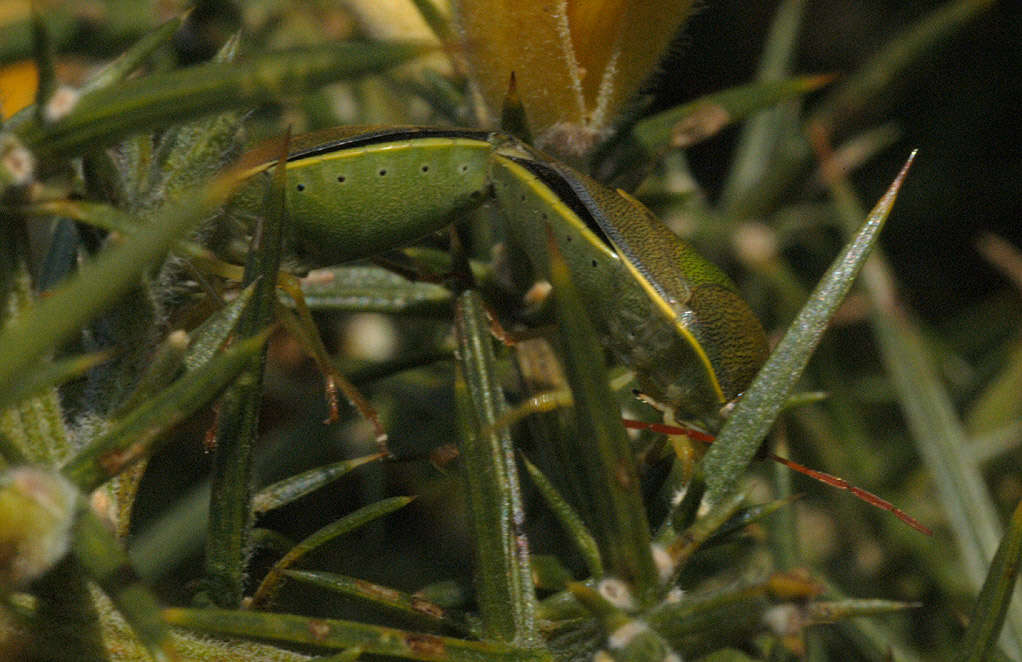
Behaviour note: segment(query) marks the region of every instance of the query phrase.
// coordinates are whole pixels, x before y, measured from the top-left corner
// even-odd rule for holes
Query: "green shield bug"
[[[410,243],[446,226],[460,214],[492,200],[507,219],[507,236],[529,257],[537,276],[546,277],[548,227],[555,236],[603,345],[623,364],[633,370],[644,396],[666,412],[668,420],[694,421],[713,431],[719,427],[729,406],[739,398],[769,355],[764,329],[729,278],[661,223],[648,208],[624,191],[614,190],[565,165],[553,161],[510,135],[480,130],[418,127],[342,127],[296,137],[286,160],[291,243],[304,266],[322,266],[366,257]],[[895,514],[909,525],[928,533],[925,527],[893,505],[838,478],[769,454],[773,459]],[[712,441],[712,435],[668,426],[647,426],[668,433],[683,433],[698,441]],[[258,198],[250,188],[239,195],[240,210],[250,209]],[[254,167],[253,174],[274,168],[276,160]]]
[[[643,391],[682,418],[717,425],[721,409],[745,389],[768,353],[764,331],[729,279],[657,220],[640,202],[622,192],[613,190],[568,167],[548,160],[516,139],[500,133],[475,130],[410,127],[365,128],[349,127],[296,137],[286,164],[288,171],[288,205],[294,246],[304,264],[315,266],[362,258],[409,243],[446,225],[460,213],[492,199],[507,218],[510,239],[531,256],[540,276],[545,268],[545,229],[548,224],[564,240],[565,254],[603,342],[620,361],[634,370]]]

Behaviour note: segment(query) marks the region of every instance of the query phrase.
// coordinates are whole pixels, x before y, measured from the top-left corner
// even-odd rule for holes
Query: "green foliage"
[[[1017,482],[991,490],[981,462],[1017,445],[1019,350],[1017,304],[981,300],[937,328],[912,314],[876,241],[883,224],[897,224],[903,171],[869,214],[844,171],[859,166],[895,177],[880,156],[906,157],[874,123],[903,79],[992,4],[953,0],[896,34],[844,77],[796,75],[803,1],[780,3],[756,79],[654,113],[630,97],[660,53],[624,52],[615,71],[601,42],[564,34],[557,66],[540,73],[531,51],[503,105],[507,128],[608,184],[627,188],[732,275],[772,336],[783,337],[706,452],[687,437],[625,431],[620,414],[655,421],[660,414],[631,397],[633,382],[602,348],[572,274],[550,238],[552,299],[531,299],[527,261],[504,247],[501,214],[486,207],[463,214],[449,232],[357,262],[316,270],[297,284],[277,272],[298,267],[285,208],[286,171],[278,167],[253,208],[229,203],[254,167],[287,153],[289,132],[345,124],[464,124],[500,114],[492,95],[506,85],[462,57],[507,58],[479,53],[495,21],[454,21],[429,0],[410,2],[407,33],[384,36],[397,17],[377,18],[353,1],[351,13],[291,1],[244,3],[218,13],[205,6],[158,26],[155,11],[108,0],[105,20],[69,8],[1,18],[0,62],[33,58],[40,74],[36,103],[5,119],[0,131],[0,656],[5,659],[250,660],[353,659],[362,653],[418,660],[579,660],[985,659],[1022,656],[1022,609],[1013,602],[1022,528],[1019,509],[1003,533],[999,513],[1018,501]],[[789,475],[761,471],[765,443],[782,455],[815,456],[813,463],[894,500],[938,532],[932,540],[836,491],[796,498]],[[742,132],[717,201],[697,184],[684,152],[736,124]],[[606,2],[565,15],[599,35],[634,29],[653,5]],[[529,98],[562,73],[585,104],[557,119],[558,95]],[[73,52],[106,65],[71,87],[60,67]],[[507,347],[492,338],[493,319],[528,340]],[[532,34],[501,34],[491,41],[511,53]],[[649,47],[637,34],[621,34],[615,48]],[[657,50],[687,13],[660,25]],[[529,112],[543,103],[543,125],[528,127]],[[177,60],[198,51],[205,61],[185,66]],[[522,0],[522,16],[548,15]],[[805,174],[815,154],[821,168],[815,180]],[[1012,247],[1000,244],[1000,263],[1011,263]],[[620,20],[601,22],[597,5]],[[487,3],[460,2],[463,13]]]

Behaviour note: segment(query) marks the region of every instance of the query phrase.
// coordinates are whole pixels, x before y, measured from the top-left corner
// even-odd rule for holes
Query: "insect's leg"
[[[649,430],[653,432],[667,435],[684,436],[693,440],[708,444],[714,440],[713,436],[697,428],[674,425],[670,425],[665,423],[658,423],[625,419],[623,422],[626,428],[640,430]]]
[[[508,427],[535,414],[546,413],[573,406],[573,400],[560,364],[549,342],[541,338],[517,339],[510,343],[515,349],[517,361],[524,389],[531,395],[504,413],[496,423],[502,427]],[[491,319],[491,332],[495,321]],[[501,328],[503,335],[508,333]]]
[[[888,511],[911,527],[927,535],[932,535],[932,531],[901,509],[884,499],[852,484],[840,477],[810,468],[770,452],[762,452],[762,458],[771,460],[799,473],[825,484],[850,493],[857,498],[882,510]],[[661,424],[637,423],[626,427],[647,429],[669,435],[683,435],[691,439],[708,445],[714,442],[714,436],[690,428]]]
[[[505,414],[499,424],[507,426],[517,423],[531,415],[546,413],[573,406],[574,402],[561,366],[551,346],[545,339],[550,329],[533,329],[523,332],[510,332],[501,328],[492,330],[496,338],[515,348],[519,368],[526,387],[532,394]],[[654,423],[623,418],[622,422],[627,429],[648,430],[673,437],[683,436],[705,444],[711,443],[715,437],[699,429],[692,427],[683,427],[676,423]],[[611,391],[618,391],[635,377],[630,371],[611,379]],[[493,318],[492,324],[499,327],[499,323]]]
[[[520,403],[516,406],[511,408],[495,421],[492,427],[496,429],[509,427],[535,414],[549,413],[561,409],[571,407],[574,403],[571,392],[567,390],[552,391],[535,394]]]
[[[701,429],[680,423],[675,418],[673,409],[658,402],[647,395],[636,390],[633,392],[637,399],[662,412],[664,422],[660,424],[637,421],[627,421],[625,426],[634,429],[646,429],[666,435],[680,464],[682,478],[685,483],[689,482],[694,474],[696,465],[705,453],[705,446],[713,442],[714,436]]]
[[[338,371],[329,358],[302,294],[299,278],[281,271],[278,275],[277,286],[291,298],[295,305],[294,312],[280,304],[278,312],[280,318],[288,329],[300,342],[317,364],[325,379],[329,413],[327,422],[336,422],[339,417],[339,390],[346,398],[373,427],[377,442],[383,452],[389,452],[386,447],[387,435],[374,408],[355,386]],[[243,268],[223,261],[208,252],[191,250],[184,255],[190,264],[200,271],[235,280],[241,280]]]
[[[494,427],[508,427],[536,414],[548,413],[572,406],[573,400],[562,368],[553,348],[545,338],[509,338],[509,332],[501,329],[494,335],[514,348],[523,392],[530,394],[515,406],[508,409],[495,423]],[[499,325],[491,315],[491,333],[495,324]]]
[[[278,286],[291,298],[295,305],[294,312],[281,305],[281,317],[286,327],[299,340],[316,363],[324,376],[329,407],[329,417],[326,422],[335,422],[339,419],[338,404],[338,389],[349,402],[373,427],[380,450],[389,454],[387,447],[387,435],[374,408],[355,386],[343,376],[330,359],[307,306],[301,290],[299,279],[293,275],[281,273],[278,277]]]

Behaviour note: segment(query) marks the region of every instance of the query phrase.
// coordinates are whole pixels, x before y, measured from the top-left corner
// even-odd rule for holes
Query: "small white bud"
[[[651,554],[653,562],[657,569],[659,579],[661,583],[667,582],[671,577],[675,568],[675,563],[667,549],[662,545],[654,542],[651,546]]]
[[[386,316],[374,313],[361,313],[351,317],[345,327],[345,348],[348,353],[356,358],[377,361],[381,361],[391,358],[397,350],[399,341],[393,322]]]
[[[0,184],[6,184],[14,186],[26,186],[34,180],[35,160],[31,152],[20,143],[14,136],[7,134],[0,137]]]
[[[67,553],[75,514],[78,490],[60,474],[33,467],[17,467],[0,474],[0,549],[4,550],[0,564],[0,586],[17,588],[26,585],[46,572]]]
[[[792,604],[779,604],[771,607],[767,609],[763,616],[763,620],[765,624],[772,632],[778,636],[789,636],[798,633],[802,628],[804,624],[801,610],[796,606]]]
[[[605,578],[598,583],[597,590],[607,601],[617,608],[628,611],[633,610],[637,607],[630,588],[624,581],[614,578]]]
[[[44,119],[48,122],[55,122],[61,119],[70,113],[77,103],[80,96],[77,90],[69,86],[61,85],[54,92],[47,101],[43,113]]]
[[[610,634],[608,638],[608,647],[612,649],[621,649],[625,647],[637,636],[649,630],[648,627],[643,621],[635,620],[627,623],[619,627]]]
[[[535,282],[528,291],[523,296],[524,303],[529,307],[539,307],[547,298],[552,290],[552,286],[547,280],[541,280]]]
[[[778,249],[776,235],[772,228],[762,223],[756,222],[746,222],[739,225],[733,235],[732,241],[738,257],[744,264],[753,268],[764,266],[775,259]]]
[[[173,349],[179,351],[183,351],[187,349],[190,340],[187,332],[181,329],[177,329],[168,334],[166,341],[167,345]]]

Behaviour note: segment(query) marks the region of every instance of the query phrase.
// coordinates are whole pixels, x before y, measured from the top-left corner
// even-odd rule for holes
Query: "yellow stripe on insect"
[[[400,141],[384,142],[346,149],[340,149],[294,160],[288,163],[288,169],[295,169],[315,165],[340,159],[353,159],[361,157],[369,153],[378,153],[411,149],[431,148],[446,149],[454,147],[470,147],[488,150],[493,148],[484,141],[472,138],[443,138],[439,137],[427,138],[416,137]]]
[[[693,349],[703,366],[719,403],[723,405],[727,403],[727,399],[724,394],[715,370],[709,358],[698,339],[693,336],[687,325],[681,318],[677,309],[665,299],[659,289],[645,277],[643,273],[628,259],[622,259],[635,281],[639,283],[650,298],[663,313],[666,319],[672,322],[677,330],[686,340]],[[617,193],[633,204],[642,205],[639,201],[622,189],[617,189]],[[616,245],[619,254],[622,252]]]

